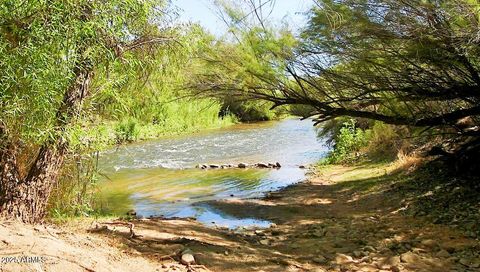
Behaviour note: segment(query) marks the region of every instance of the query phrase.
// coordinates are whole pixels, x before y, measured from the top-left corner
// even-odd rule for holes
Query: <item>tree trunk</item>
[[[0,140],[4,143],[0,150],[0,217],[11,219],[19,219],[27,223],[34,223],[39,222],[44,218],[49,197],[53,186],[58,180],[59,171],[63,164],[64,158],[68,148],[68,144],[62,136],[66,126],[72,119],[80,113],[82,103],[87,94],[90,81],[93,75],[92,69],[86,62],[81,65],[77,65],[74,71],[75,75],[75,79],[71,86],[67,89],[60,107],[57,112],[55,138],[44,143],[35,161],[24,178],[20,179],[15,153],[14,145],[6,143],[4,130],[0,127]]]

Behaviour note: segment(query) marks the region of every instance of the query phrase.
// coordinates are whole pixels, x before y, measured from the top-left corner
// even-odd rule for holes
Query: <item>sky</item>
[[[214,0],[173,0],[174,5],[180,8],[180,21],[187,22],[199,23],[212,33],[218,36],[220,36],[226,32],[226,25],[218,16],[215,11]],[[297,13],[308,11],[313,4],[313,0],[273,0],[275,5],[271,14],[267,21],[273,21],[278,24],[283,20],[286,20],[291,28],[298,29],[305,24],[305,15],[299,14]],[[234,0],[240,3],[243,0]]]

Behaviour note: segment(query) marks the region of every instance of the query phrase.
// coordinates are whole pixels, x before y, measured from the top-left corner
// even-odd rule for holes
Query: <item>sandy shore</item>
[[[11,222],[0,222],[0,271],[319,271],[480,271],[479,241],[447,225],[434,224],[420,216],[414,217],[401,212],[409,207],[402,191],[397,189],[401,180],[392,174],[396,169],[390,165],[350,167],[336,166],[322,169],[306,181],[272,193],[262,199],[233,199],[211,203],[217,208],[239,217],[264,219],[274,223],[271,228],[254,230],[230,230],[205,226],[193,220],[138,219],[118,224],[105,224],[113,221],[86,219],[72,221],[63,226],[53,225],[29,226]],[[124,223],[134,223],[133,238],[129,225]],[[196,262],[186,265],[189,260],[190,254]]]

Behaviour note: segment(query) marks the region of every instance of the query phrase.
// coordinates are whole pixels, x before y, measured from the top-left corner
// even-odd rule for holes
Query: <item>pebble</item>
[[[260,244],[265,245],[269,245],[270,244],[268,239],[263,239],[259,241]]]
[[[401,271],[399,267],[397,266],[393,266],[389,269],[393,272],[400,272]]]
[[[415,254],[412,252],[407,252],[403,254],[400,257],[401,262],[408,263],[415,263],[419,261],[420,260],[419,256]]]
[[[344,254],[338,253],[340,254],[337,254],[335,259],[336,263],[340,264],[344,264],[353,262],[353,258],[350,256]]]
[[[365,250],[369,252],[374,252],[377,250],[372,246],[365,246],[364,249]]]
[[[255,230],[254,233],[259,236],[265,236],[265,233],[263,231],[259,230]]]
[[[357,258],[364,256],[363,255],[361,251],[353,251],[353,255]]]
[[[181,259],[181,263],[185,265],[189,265],[195,263],[195,259],[193,255],[189,253],[184,253],[186,254],[182,254]]]
[[[399,256],[391,256],[393,257],[388,257],[385,261],[385,263],[391,266],[397,266],[401,261]]]
[[[450,256],[449,252],[443,249],[437,253],[437,256],[441,258],[446,258],[450,257]]]
[[[438,247],[438,245],[437,241],[430,239],[425,240],[421,241],[421,243],[422,245],[431,249],[435,249],[434,248]]]
[[[314,262],[319,264],[323,264],[327,263],[328,260],[323,256],[322,255],[318,255],[318,256],[313,258],[312,261],[314,261]]]
[[[463,265],[468,267],[471,264],[470,261],[464,258],[463,258],[459,260],[459,263]]]

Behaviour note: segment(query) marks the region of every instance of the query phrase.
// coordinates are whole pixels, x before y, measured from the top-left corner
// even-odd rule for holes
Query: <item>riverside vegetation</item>
[[[7,1],[0,3],[0,247],[1,255],[21,252],[48,257],[51,261],[40,264],[45,270],[102,271],[253,271],[480,271],[480,197],[479,193],[480,113],[480,55],[479,36],[480,6],[477,1],[315,0],[303,29],[293,30],[286,25],[270,24],[266,18],[274,1],[215,1],[230,34],[216,38],[196,24],[177,24],[178,11],[167,1],[107,1],[87,0],[65,1]],[[308,180],[257,199],[230,199],[208,203],[219,210],[238,217],[263,219],[275,223],[265,229],[228,229],[205,226],[192,219],[135,218],[132,213],[120,219],[96,218],[96,185],[100,174],[97,170],[99,152],[115,145],[246,122],[279,118],[291,114],[313,119],[321,136],[329,139],[331,151],[318,165],[312,166]],[[0,270],[15,271],[33,269],[29,263],[6,264],[2,261]],[[52,218],[62,218],[63,225],[36,225]]]

